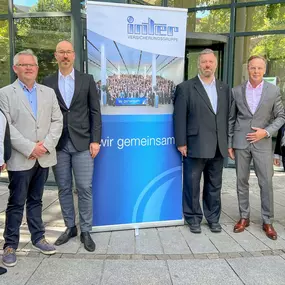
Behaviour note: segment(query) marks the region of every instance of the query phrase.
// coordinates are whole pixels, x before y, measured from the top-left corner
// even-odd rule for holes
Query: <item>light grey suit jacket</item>
[[[62,116],[54,90],[41,84],[36,84],[37,96],[37,119],[34,115],[30,104],[19,83],[17,79],[14,83],[5,87],[0,90],[0,107],[6,114],[10,129],[11,136],[12,152],[11,157],[7,163],[7,169],[11,171],[19,171],[31,169],[36,161],[29,158],[35,146],[37,141],[44,141],[44,146],[49,151],[37,160],[42,167],[49,167],[56,164],[56,153],[55,148],[61,135],[63,123],[62,120]]]
[[[251,132],[254,132],[251,127],[263,128],[269,133],[270,137],[262,139],[254,144],[257,149],[272,150],[272,141],[271,136],[284,124],[285,120],[284,108],[282,102],[279,88],[270,83],[264,81],[264,83],[260,101],[258,106],[254,114],[252,114],[248,105],[246,97],[246,82],[232,89],[231,102],[229,121],[229,131],[228,148],[244,149],[249,146],[250,142],[246,140],[246,135]]]

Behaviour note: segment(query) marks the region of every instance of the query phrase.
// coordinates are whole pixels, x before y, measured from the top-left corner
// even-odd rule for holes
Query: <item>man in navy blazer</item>
[[[200,233],[201,229],[200,224],[204,215],[212,232],[221,232],[221,226],[219,222],[221,210],[221,198],[222,176],[224,158],[227,157],[227,138],[229,103],[229,87],[225,84],[215,78],[215,72],[217,65],[217,59],[212,50],[206,49],[199,54],[198,63],[199,75],[178,85],[175,92],[174,101],[174,129],[176,144],[178,149],[183,157],[183,209],[184,217],[190,228],[190,231],[194,233]],[[204,177],[203,195],[202,197],[203,207],[203,213],[200,204],[200,182],[202,173]]]

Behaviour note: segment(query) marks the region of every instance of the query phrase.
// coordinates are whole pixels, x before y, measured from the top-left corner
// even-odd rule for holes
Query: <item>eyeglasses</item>
[[[21,67],[29,67],[30,68],[39,66],[36,64],[16,64],[16,66]]]
[[[70,55],[74,53],[74,51],[70,50],[66,51],[60,50],[55,52],[62,56],[66,54],[67,55],[69,56]]]

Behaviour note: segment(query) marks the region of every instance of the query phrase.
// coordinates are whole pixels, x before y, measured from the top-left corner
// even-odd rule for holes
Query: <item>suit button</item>
[[[37,130],[38,129],[41,127],[37,126]]]
[[[70,112],[70,110],[67,111]]]

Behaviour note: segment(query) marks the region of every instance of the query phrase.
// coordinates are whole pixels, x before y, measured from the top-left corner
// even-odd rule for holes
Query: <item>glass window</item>
[[[0,0],[0,14],[8,14],[8,0]]]
[[[237,9],[236,20],[236,31],[239,32],[257,31],[278,30],[285,30],[285,3],[281,4],[276,4],[260,6],[252,7],[245,7]]]
[[[10,57],[9,36],[9,30],[8,21],[6,20],[1,20],[0,23],[0,87],[10,84],[10,72],[11,68],[10,67]]]
[[[24,13],[43,12],[67,12],[71,11],[71,0],[13,0],[13,9],[14,13]]]
[[[229,4],[231,3],[231,0],[183,0],[168,0],[168,6],[172,7],[187,8],[204,7],[216,5]]]
[[[265,0],[236,0],[236,2],[241,3],[254,2],[259,1],[263,2],[261,1],[267,1]]]
[[[85,0],[83,1],[81,1],[81,13],[82,13],[86,14],[86,6],[87,2],[86,4],[87,1]]]
[[[230,31],[230,9],[219,9],[217,10],[209,10],[199,11],[195,13],[194,12],[188,13],[187,26],[187,32],[194,32],[217,33],[229,33]]]
[[[131,0],[131,4],[147,5],[160,6],[162,6],[162,0]]]
[[[43,77],[52,73],[56,71],[56,63],[54,58],[54,54],[55,48],[58,42],[62,40],[71,40],[71,21],[70,17],[53,17],[51,18],[29,18],[15,19],[16,32],[15,41],[15,48],[16,53],[22,50],[27,49],[32,49],[38,58],[39,64],[39,81],[40,83]]]
[[[284,103],[285,101],[285,48],[284,50],[285,42],[285,35],[265,35],[261,36],[239,37],[235,38],[235,49],[234,72],[234,86],[238,85],[248,79],[247,70],[247,59],[252,55],[260,55],[264,56],[267,60],[267,69],[265,77],[274,77],[281,90]]]

